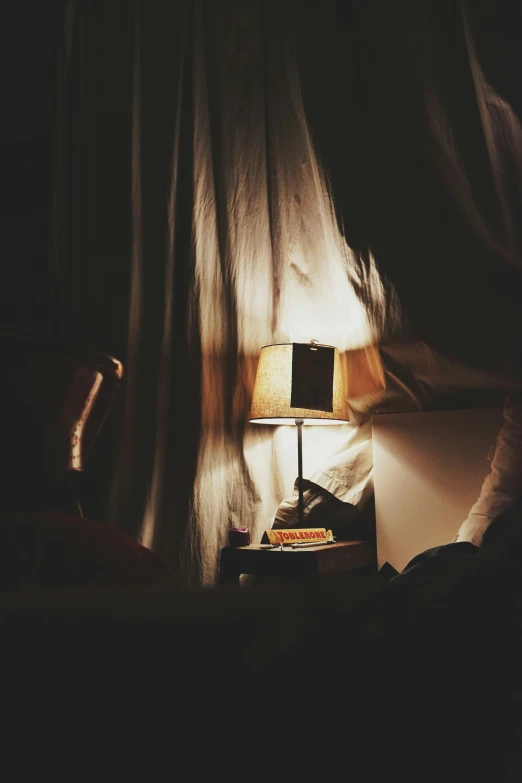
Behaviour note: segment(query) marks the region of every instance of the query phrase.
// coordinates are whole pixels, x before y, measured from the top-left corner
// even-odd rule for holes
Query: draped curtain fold
[[[489,0],[466,1],[410,0],[388,3],[377,0],[327,0],[323,3],[296,3],[298,62],[306,113],[322,162],[331,179],[339,223],[362,268],[373,258],[383,279],[391,279],[410,331],[452,360],[520,382],[522,362],[520,318],[522,251],[520,242],[522,167],[522,134],[519,113],[522,109],[522,93],[515,77],[521,66],[519,41],[522,30],[522,14],[515,3]]]
[[[60,83],[61,155],[57,181],[57,280],[64,331],[122,359],[126,370],[125,403],[108,518],[160,554],[186,583],[209,584],[215,579],[218,555],[232,519],[248,525],[255,541],[272,522],[279,502],[291,493],[296,473],[295,433],[289,428],[254,427],[246,421],[260,347],[271,342],[320,340],[346,350],[369,344],[374,336],[363,306],[355,293],[351,253],[339,233],[326,184],[316,161],[303,109],[291,43],[291,4],[243,0],[160,2],[96,1],[70,4]],[[350,424],[322,431],[306,434],[305,473],[316,469],[325,457],[343,449],[352,434]]]

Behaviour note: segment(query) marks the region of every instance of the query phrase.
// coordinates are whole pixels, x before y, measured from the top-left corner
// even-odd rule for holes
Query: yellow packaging
[[[324,544],[333,541],[332,531],[328,531],[324,528],[311,528],[307,529],[273,529],[265,531],[271,544],[280,544],[311,543]]]

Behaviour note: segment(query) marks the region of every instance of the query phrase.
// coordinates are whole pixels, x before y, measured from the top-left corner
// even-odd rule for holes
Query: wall
[[[414,556],[431,547],[450,543],[480,493],[482,483],[489,470],[488,455],[503,420],[501,407],[462,410],[376,415],[372,421],[377,549],[379,568],[386,561],[401,571]]]

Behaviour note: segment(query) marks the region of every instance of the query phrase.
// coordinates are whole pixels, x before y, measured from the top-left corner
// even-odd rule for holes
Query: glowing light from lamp
[[[298,510],[300,527],[304,527],[304,507],[302,441],[302,424],[324,425],[348,422],[348,408],[344,390],[341,364],[338,349],[331,346],[321,346],[312,341],[309,345],[297,344],[276,344],[263,347],[260,354],[249,418],[251,423],[276,425],[297,424],[298,446]],[[291,403],[316,401],[316,408],[296,407]],[[314,352],[326,360],[314,364]]]

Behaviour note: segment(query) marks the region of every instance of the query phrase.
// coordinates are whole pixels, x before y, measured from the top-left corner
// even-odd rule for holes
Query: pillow
[[[303,479],[304,523],[304,527],[309,528],[323,527],[331,530],[336,539],[345,541],[354,540],[373,540],[375,536],[375,526],[370,512],[365,508],[364,512],[359,510],[355,505],[341,500],[321,486],[307,479]],[[300,528],[298,512],[298,479],[292,497],[283,500],[278,507],[272,529],[293,528]]]
[[[23,513],[0,513],[0,590],[93,587],[141,587],[174,583],[174,575],[158,556],[138,543],[122,531],[99,521],[61,514],[41,512]]]

